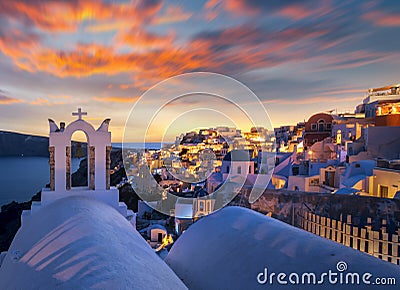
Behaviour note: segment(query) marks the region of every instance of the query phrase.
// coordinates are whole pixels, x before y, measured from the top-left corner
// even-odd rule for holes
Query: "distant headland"
[[[0,156],[10,156],[49,157],[48,145],[49,147],[49,141],[48,137],[33,135],[7,131],[0,130]],[[72,141],[72,147],[81,142]]]
[[[47,157],[49,156],[48,147],[49,141],[47,137],[31,135],[13,132],[7,131],[0,131],[0,156],[30,156]]]

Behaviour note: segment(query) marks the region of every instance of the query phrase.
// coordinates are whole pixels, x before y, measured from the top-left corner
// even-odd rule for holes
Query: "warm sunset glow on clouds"
[[[399,27],[400,25],[400,13],[395,13],[379,11],[372,11],[364,15],[364,19],[369,21],[375,25],[375,26],[390,27]]]
[[[177,6],[172,5],[168,7],[167,6],[165,13],[154,19],[152,23],[158,25],[174,23],[187,21],[194,13],[184,11],[183,7]]]
[[[102,102],[111,102],[116,103],[114,102],[121,103],[132,103],[138,99],[138,98],[123,97],[113,96],[109,96],[107,97],[94,97],[94,100]]]
[[[8,97],[4,95],[3,96],[0,92],[0,105],[7,105],[15,103],[19,103],[23,101],[17,99]]]
[[[399,55],[400,3],[396,1],[363,1],[355,2],[324,0],[318,1],[236,0],[163,1],[159,0],[106,1],[88,0],[57,1],[49,0],[0,0],[0,125],[0,129],[24,131],[30,133],[47,134],[46,121],[48,117],[70,120],[70,112],[80,106],[92,116],[105,115],[112,118],[111,129],[115,126],[120,133],[131,106],[146,90],[164,79],[187,72],[204,71],[222,73],[241,81],[256,93],[265,105],[275,125],[297,123],[317,111],[353,107],[361,101],[367,89],[399,82]],[[117,142],[122,136],[118,133],[113,136]],[[285,116],[281,114],[282,109],[291,113]]]

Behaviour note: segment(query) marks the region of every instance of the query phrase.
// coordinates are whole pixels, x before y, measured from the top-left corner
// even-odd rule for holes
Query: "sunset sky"
[[[267,110],[274,126],[297,123],[317,112],[335,109],[339,111],[352,110],[363,98],[368,88],[400,83],[400,1],[367,1],[237,0],[161,1],[157,0],[135,1],[46,1],[32,0],[16,1],[0,0],[0,129],[43,135],[48,135],[47,117],[53,118],[57,122],[74,120],[70,113],[80,107],[89,114],[86,119],[98,126],[105,117],[113,119],[110,126],[114,142],[121,142],[126,119],[134,103],[148,89],[164,79],[184,73],[201,71],[225,74],[245,84],[259,97]],[[156,96],[151,101],[158,103]]]

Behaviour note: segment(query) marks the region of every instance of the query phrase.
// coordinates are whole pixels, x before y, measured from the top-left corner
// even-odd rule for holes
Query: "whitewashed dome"
[[[400,270],[399,266],[389,263],[294,227],[277,220],[248,209],[239,207],[226,207],[198,221],[180,236],[173,246],[165,261],[184,282],[189,289],[343,289],[375,289],[376,285],[334,285],[326,283],[322,285],[277,285],[276,278],[273,284],[259,284],[256,277],[267,267],[269,273],[274,272],[297,273],[312,272],[319,274],[332,270],[337,272],[337,264],[342,261],[348,265],[348,271],[361,273],[370,272],[376,277],[394,277],[398,280]],[[397,289],[398,285],[385,285],[384,289]]]
[[[184,285],[168,266],[158,257],[146,242],[125,218],[116,210],[106,204],[84,197],[68,197],[57,201],[39,211],[21,227],[14,239],[6,256],[0,268],[0,289],[151,289],[187,289]]]

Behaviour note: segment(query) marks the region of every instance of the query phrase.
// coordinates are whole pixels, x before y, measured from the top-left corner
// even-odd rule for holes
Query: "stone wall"
[[[367,225],[367,218],[372,218],[372,229],[377,230],[381,229],[382,220],[387,220],[387,232],[392,233],[400,224],[400,200],[380,198],[364,196],[355,196],[335,195],[324,193],[313,193],[283,190],[266,190],[262,196],[253,204],[248,203],[249,190],[246,189],[241,191],[237,197],[229,205],[239,205],[244,206],[265,214],[269,214],[278,219],[293,225],[297,225],[299,212],[306,209],[313,213],[336,220],[345,219],[348,215],[352,215],[352,224],[361,227]]]

